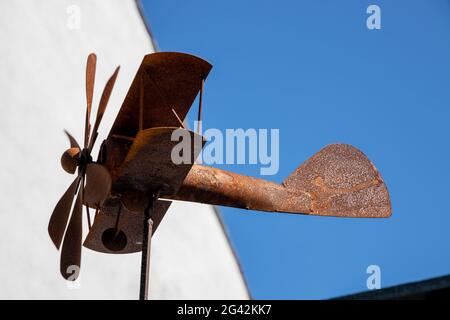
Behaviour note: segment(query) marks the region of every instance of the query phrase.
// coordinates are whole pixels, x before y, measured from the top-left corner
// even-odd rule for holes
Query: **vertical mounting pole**
[[[204,85],[204,79],[202,79],[200,92],[199,99],[198,117],[197,128],[197,132],[200,136],[202,129],[201,125],[202,121],[202,100]]]
[[[153,196],[149,199],[149,203],[147,207],[144,211],[143,239],[142,244],[141,268],[140,289],[139,300],[148,300],[148,294],[150,263],[151,239],[153,231],[153,222],[151,218],[152,214],[153,214],[154,204],[157,199],[158,195],[151,195]]]

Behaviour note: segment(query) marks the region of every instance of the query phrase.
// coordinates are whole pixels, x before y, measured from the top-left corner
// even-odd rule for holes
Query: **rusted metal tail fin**
[[[351,145],[343,144],[333,144],[327,146],[306,161],[292,174],[282,184],[293,193],[299,191],[308,193],[311,199],[311,214],[315,215],[349,217],[389,217],[391,213],[391,205],[388,191],[380,174],[370,160],[360,151]]]

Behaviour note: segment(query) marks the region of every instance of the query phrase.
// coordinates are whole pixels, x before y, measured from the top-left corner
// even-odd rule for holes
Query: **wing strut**
[[[197,128],[197,132],[200,136],[201,135],[202,129],[202,108],[202,101],[204,85],[204,79],[203,77],[201,84],[199,100],[198,117]]]

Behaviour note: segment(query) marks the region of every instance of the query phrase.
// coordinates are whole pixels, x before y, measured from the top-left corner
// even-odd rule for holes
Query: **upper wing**
[[[135,137],[139,129],[140,106],[141,92],[143,92],[143,115],[142,129],[154,127],[178,127],[179,123],[170,109],[173,108],[181,119],[184,119],[201,87],[202,80],[206,78],[213,65],[200,58],[189,54],[171,52],[161,52],[150,54],[145,56],[128,92],[123,104],[110,132],[109,136],[120,136]]]

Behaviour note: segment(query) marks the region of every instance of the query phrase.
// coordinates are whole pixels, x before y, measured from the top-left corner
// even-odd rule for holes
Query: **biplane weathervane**
[[[60,266],[61,275],[68,280],[76,280],[81,263],[81,245],[96,251],[115,254],[142,252],[140,299],[147,299],[151,236],[156,230],[173,200],[189,201],[261,211],[295,213],[311,215],[346,217],[388,217],[392,214],[389,194],[381,176],[375,167],[363,153],[352,146],[344,144],[328,145],[306,161],[281,184],[271,182],[196,164],[194,162],[177,164],[172,161],[171,154],[176,142],[171,139],[173,131],[180,130],[192,139],[192,159],[196,159],[204,143],[203,137],[184,128],[183,121],[196,97],[200,93],[198,119],[201,123],[203,84],[212,66],[203,59],[188,54],[171,52],[159,52],[145,56],[128,92],[123,104],[108,136],[101,144],[97,160],[93,161],[91,153],[97,137],[99,127],[118,73],[119,66],[107,82],[101,97],[94,125],[91,129],[90,118],[95,78],[96,54],[90,54],[87,60],[86,75],[86,89],[87,105],[83,149],[67,131],[71,147],[62,154],[61,163],[64,170],[72,174],[77,172],[77,176],[57,204],[50,218],[48,232],[58,250],[62,243]],[[86,209],[89,231],[83,243],[82,228],[83,204]],[[96,211],[91,224],[90,208]]]

